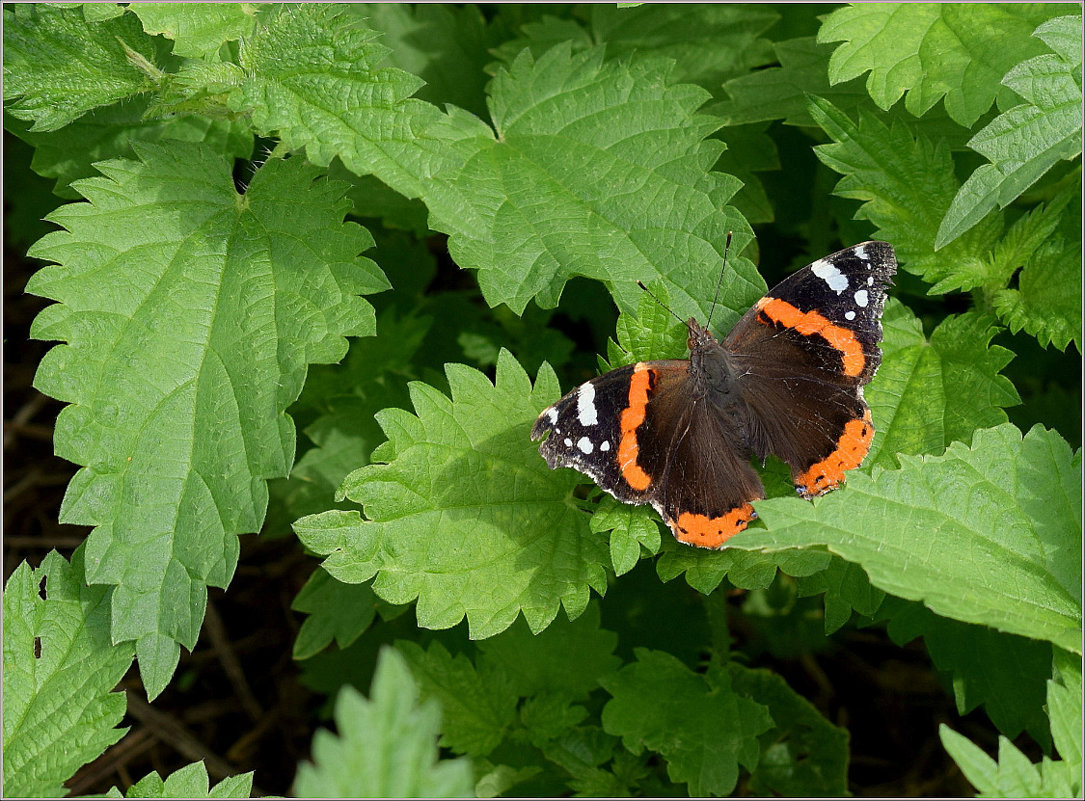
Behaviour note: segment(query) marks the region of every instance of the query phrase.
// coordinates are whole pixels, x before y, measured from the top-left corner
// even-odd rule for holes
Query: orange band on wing
[[[631,378],[628,399],[628,405],[621,415],[620,422],[621,438],[618,451],[618,457],[622,476],[632,489],[643,492],[651,485],[652,479],[637,463],[639,452],[636,430],[645,420],[651,372],[643,362],[636,364]]]
[[[845,471],[859,466],[869,451],[874,432],[869,409],[862,419],[854,419],[847,422],[833,452],[826,458],[812,466],[796,478],[796,485],[805,498],[815,496],[833,489],[843,481]]]
[[[749,522],[757,516],[751,504],[746,503],[718,517],[710,517],[706,515],[687,512],[681,513],[671,525],[677,539],[684,543],[704,548],[719,549],[725,541],[746,528]]]
[[[844,373],[848,376],[855,377],[861,374],[866,364],[866,360],[861,344],[851,330],[834,324],[816,311],[803,312],[785,301],[770,297],[766,297],[758,301],[756,308],[764,313],[771,319],[806,336],[817,335],[823,338],[832,347],[841,353]]]

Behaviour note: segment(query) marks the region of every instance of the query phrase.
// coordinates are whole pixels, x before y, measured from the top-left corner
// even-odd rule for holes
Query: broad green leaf
[[[872,585],[861,567],[838,558],[834,557],[825,569],[797,580],[797,591],[800,598],[824,593],[824,629],[827,636],[838,630],[850,620],[853,612],[866,616],[872,616],[878,609],[885,597],[885,592]]]
[[[544,631],[534,635],[527,626],[519,622],[499,636],[478,642],[480,664],[495,668],[500,667],[508,677],[516,693],[523,697],[543,693],[551,693],[578,700],[584,699],[597,688],[599,679],[617,669],[620,663],[613,653],[619,640],[614,633],[600,627],[600,611],[597,603],[591,603],[583,615],[573,621],[557,620]]]
[[[301,625],[294,643],[293,656],[294,660],[304,660],[318,653],[334,640],[339,649],[346,648],[368,628],[376,614],[376,600],[370,587],[364,584],[345,584],[336,580],[320,567],[316,569],[291,604],[292,609],[309,615]]]
[[[134,784],[123,794],[115,787],[105,795],[109,798],[187,798],[194,799],[249,798],[252,790],[253,773],[249,772],[224,779],[211,788],[207,770],[203,762],[196,762],[179,769],[163,780],[157,772],[152,772]]]
[[[34,122],[31,131],[54,131],[70,123],[89,111],[155,88],[150,73],[154,71],[154,45],[133,16],[125,15],[100,21],[88,21],[81,8],[52,4],[6,4],[3,15],[4,41],[3,75],[4,99],[7,111],[17,118]]]
[[[1061,760],[1053,760],[1044,755],[1040,764],[1031,763],[1007,738],[1000,736],[998,761],[993,760],[971,741],[944,725],[940,726],[939,734],[944,746],[982,797],[1006,798],[1011,797],[1079,797],[1082,793],[1082,691],[1080,658],[1056,651],[1055,661],[1056,677],[1047,683],[1047,708],[1051,721],[1051,728]]]
[[[964,715],[983,705],[988,716],[1002,734],[1014,739],[1025,729],[1041,744],[1050,745],[1050,734],[1043,709],[1053,650],[1049,643],[996,631],[986,626],[977,626],[938,616],[920,604],[893,599],[879,612],[879,617],[889,617],[888,634],[900,646],[922,635],[928,652],[936,669],[947,678],[946,685],[952,687],[959,714]]]
[[[954,120],[969,127],[989,108],[998,95],[1002,76],[1017,63],[1044,50],[1029,36],[1037,24],[1074,8],[1072,4],[980,3],[856,3],[829,14],[819,32],[819,43],[843,41],[830,58],[829,75],[832,84],[850,80],[870,70],[866,88],[879,108],[887,111],[907,90],[906,107],[914,116],[922,116],[944,97],[946,109]]]
[[[114,645],[110,642],[108,593],[103,587],[86,586],[82,579],[83,547],[75,552],[71,565],[55,551],[48,554],[36,570],[21,562],[8,579],[3,596],[3,780],[5,797],[58,797],[65,794],[64,784],[81,766],[97,758],[106,748],[119,740],[127,730],[117,728],[126,710],[124,693],[112,691],[132,663],[133,649],[130,643]]]
[[[839,109],[849,111],[866,100],[867,94],[858,80],[830,85],[827,73],[832,46],[817,43],[815,37],[803,37],[773,43],[779,66],[760,70],[728,80],[724,85],[729,99],[710,107],[711,112],[722,118],[730,126],[778,119],[789,125],[812,126],[816,124],[808,111],[807,95],[813,95],[831,100]]]
[[[243,3],[152,3],[133,3],[128,9],[139,18],[145,32],[151,35],[160,34],[173,41],[173,54],[180,56],[199,58],[213,54],[226,42],[236,41],[254,29],[254,6]]]
[[[993,212],[984,221],[949,246],[935,253],[934,242],[937,229],[959,186],[948,144],[941,138],[933,142],[898,119],[890,125],[860,108],[858,124],[826,100],[812,97],[809,108],[812,117],[834,142],[815,147],[816,156],[827,166],[844,176],[833,191],[840,197],[864,201],[855,218],[869,220],[877,227],[874,237],[892,242],[903,268],[938,286],[936,291],[967,290],[987,283],[991,280],[990,247],[1002,232],[1002,215]],[[1006,277],[997,269],[998,280],[1003,283]]]
[[[443,760],[439,758],[437,739],[441,729],[441,710],[436,700],[419,701],[419,689],[402,655],[388,646],[381,651],[368,700],[348,685],[342,689],[336,702],[335,717],[338,735],[320,729],[313,738],[312,762],[303,762],[299,769],[293,790],[298,797],[340,798],[355,797],[467,797],[472,795],[474,783],[470,764],[465,759]]]
[[[305,546],[328,557],[324,568],[342,581],[357,583],[374,578],[373,591],[393,604],[417,601],[418,625],[436,629],[452,627],[467,616],[472,638],[481,639],[504,631],[521,612],[535,633],[550,624],[562,605],[573,619],[587,607],[590,587],[605,592],[606,543],[588,530],[588,517],[573,503],[572,492],[579,481],[576,471],[549,471],[528,435],[538,413],[559,394],[554,372],[544,365],[533,388],[525,371],[503,350],[497,364],[496,386],[475,370],[455,363],[446,366],[452,399],[423,383],[410,384],[415,415],[395,408],[382,411],[377,418],[389,439],[372,454],[373,462],[350,475],[339,492],[364,506],[366,519],[349,512],[329,512],[300,520],[294,527]]]
[[[349,5],[350,11],[362,18],[369,27],[383,34],[381,44],[387,47],[391,64],[424,80],[426,84],[415,94],[419,99],[441,106],[449,102],[480,116],[486,115],[485,83],[488,79],[483,67],[491,60],[490,48],[498,43],[477,6],[469,5],[458,7],[435,3],[361,3]]]
[[[761,796],[828,796],[837,797],[847,795],[848,731],[832,724],[822,716],[812,704],[793,690],[781,676],[764,669],[753,670],[734,663],[728,663],[734,690],[767,707],[774,725],[772,729],[761,735],[761,754],[756,769],[751,771],[748,793]]]
[[[945,318],[927,340],[923,335],[920,323],[906,307],[891,302],[884,316],[883,363],[866,393],[877,431],[866,464],[895,466],[897,454],[938,454],[953,441],[967,441],[974,429],[992,427],[1008,420],[1004,408],[1021,402],[1011,382],[1000,373],[1014,356],[1005,348],[989,345],[997,331],[989,317],[972,312]]]
[[[827,554],[810,551],[785,551],[770,553],[760,553],[728,548],[720,551],[707,551],[680,544],[671,536],[664,536],[662,553],[656,565],[657,574],[664,581],[668,581],[683,573],[688,584],[704,595],[711,594],[725,578],[731,585],[745,589],[764,589],[772,583],[778,570],[788,575],[798,577],[811,575],[825,568],[830,561]]]
[[[161,142],[168,140],[204,143],[214,151],[237,158],[247,158],[252,154],[253,138],[247,126],[194,114],[180,114],[162,118],[148,118],[149,99],[133,98],[128,102],[95,109],[57,131],[35,132],[22,123],[7,125],[8,130],[34,147],[31,168],[39,175],[56,179],[54,193],[67,199],[79,199],[79,193],[70,186],[76,180],[99,175],[93,164],[113,158],[136,158],[132,142]]]
[[[1081,66],[1082,62],[1082,16],[1060,16],[1036,28],[1035,36],[1049,43],[1056,52],[1030,58],[1007,72],[1002,82],[1025,101],[998,116],[970,140],[969,146],[992,162],[978,167],[961,187],[940,226],[935,246],[941,247],[954,240],[977,223],[996,206],[1004,209],[1057,163],[1077,157],[1081,154],[1082,110]]]
[[[501,743],[514,721],[518,699],[510,676],[504,671],[479,671],[467,656],[460,654],[453,657],[441,643],[433,641],[426,650],[415,642],[399,641],[396,646],[410,668],[424,699],[434,698],[439,702],[443,713],[441,745],[461,754],[484,758]]]
[[[992,306],[1014,334],[1023,329],[1038,340],[1043,347],[1051,344],[1063,351],[1072,340],[1080,353],[1083,344],[1081,309],[1081,242],[1058,237],[1048,241],[1039,246],[1019,275],[1018,289],[1001,289],[993,295]]]
[[[616,576],[621,576],[633,568],[642,556],[642,547],[650,554],[658,553],[661,547],[660,526],[646,509],[618,502],[609,496],[604,496],[591,518],[590,526],[593,533],[600,534],[610,531],[609,545],[612,565]]]
[[[634,282],[661,278],[670,283],[674,308],[681,316],[707,316],[726,232],[736,231],[736,253],[749,241],[749,226],[726,201],[740,188],[737,180],[710,170],[720,154],[721,143],[704,140],[719,124],[696,110],[709,96],[697,86],[673,83],[673,62],[652,58],[604,64],[602,48],[572,55],[569,45],[556,47],[535,61],[526,50],[489,87],[493,130],[473,116],[452,106],[447,114],[411,96],[420,86],[418,79],[396,68],[380,66],[387,51],[373,41],[375,34],[346,19],[336,7],[306,5],[285,11],[245,45],[242,62],[248,76],[232,107],[249,112],[258,131],[277,134],[288,148],[304,147],[309,160],[324,166],[336,155],[355,174],[371,173],[407,197],[421,197],[429,209],[431,227],[450,234],[449,249],[458,266],[478,270],[480,286],[490,306],[506,303],[517,314],[532,300],[545,309],[556,305],[566,281],[577,274],[604,281],[623,308],[631,308],[638,292]],[[765,289],[749,262],[738,258],[725,280],[723,318],[736,319]],[[351,108],[329,107],[327,98],[351,97]]]
[[[702,4],[695,7],[664,3],[647,3],[634,10],[621,10],[607,4],[590,4],[590,26],[593,42],[606,44],[607,59],[626,59],[637,53],[649,53],[676,60],[673,80],[697,84],[717,95],[723,81],[772,62],[770,42],[761,36],[779,19],[779,12],[770,6],[754,4]]]
[[[738,782],[740,764],[750,771],[757,767],[760,748],[757,737],[773,726],[767,707],[747,697],[732,685],[732,676],[726,668],[714,665],[703,675],[695,673],[669,654],[637,647],[636,661],[601,682],[613,697],[605,706],[602,715],[604,731],[621,737],[628,751],[638,755],[645,747],[657,753],[667,762],[668,774],[672,781],[688,783],[689,796],[729,795]],[[665,694],[658,690],[662,687],[668,688]]]
[[[846,489],[832,493],[813,504],[797,499],[774,498],[755,504],[767,528],[751,528],[729,541],[730,550],[821,547],[862,567],[874,585],[896,596],[921,601],[943,617],[990,626],[1002,631],[1048,641],[1079,654],[1081,650],[1081,460],[1059,436],[1038,426],[1023,437],[1014,426],[1007,424],[974,433],[971,447],[953,442],[942,456],[900,456],[901,469],[876,471],[870,476],[853,471]]]
[[[356,256],[373,242],[360,226],[343,224],[342,186],[314,181],[316,171],[299,160],[270,160],[254,176],[244,197],[236,194],[228,161],[202,147],[175,143],[168,147],[136,145],[141,161],[109,161],[98,166],[106,176],[74,184],[89,201],[62,207],[49,218],[66,230],[49,234],[31,249],[32,256],[57,263],[34,274],[26,291],[59,301],[39,313],[30,335],[66,342],[50,350],[39,367],[34,386],[69,405],[57,419],[56,454],[83,466],[68,487],[60,520],[96,527],[87,540],[86,577],[90,583],[117,585],[111,597],[113,641],[134,640],[150,696],[158,694],[179,656],[178,642],[192,649],[204,614],[207,585],[226,587],[237,563],[239,534],[259,530],[267,507],[266,479],[285,474],[294,458],[294,428],[282,411],[297,397],[309,363],[338,361],[346,350],[345,336],[373,333],[373,310],[358,294],[382,291],[388,284],[374,263]]]

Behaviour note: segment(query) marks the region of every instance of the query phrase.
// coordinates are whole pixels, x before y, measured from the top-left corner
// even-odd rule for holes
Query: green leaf
[[[961,125],[971,126],[991,105],[998,94],[1003,75],[1019,61],[1044,51],[1030,36],[1037,24],[1075,7],[1069,4],[1016,3],[952,4],[916,3],[857,3],[835,11],[826,18],[817,38],[820,43],[843,41],[833,54],[829,68],[830,81],[834,84],[853,79],[870,70],[866,88],[877,105],[887,111],[907,90],[906,107],[914,116],[922,116],[944,97],[947,113]]]
[[[661,546],[660,527],[647,509],[621,503],[606,495],[601,501],[591,518],[590,525],[592,532],[598,534],[610,531],[609,545],[612,565],[616,576],[621,576],[633,568],[642,556],[642,547],[650,554],[658,553]]]
[[[4,47],[3,71],[4,99],[7,111],[19,119],[33,121],[32,131],[52,131],[67,125],[92,109],[134,96],[153,88],[151,77],[137,65],[139,59],[148,66],[154,62],[154,46],[133,16],[125,15],[96,22],[85,19],[83,9],[55,4],[14,4],[3,9]]]
[[[415,642],[399,641],[396,646],[410,668],[424,699],[434,698],[440,703],[444,721],[441,744],[457,753],[480,757],[486,756],[502,742],[515,718],[518,698],[509,676],[503,671],[478,671],[466,655],[461,654],[453,657],[441,643],[434,641],[425,650]]]
[[[376,265],[356,255],[373,241],[359,225],[343,225],[342,187],[314,180],[315,170],[298,160],[271,160],[255,174],[245,196],[236,195],[228,161],[201,147],[175,143],[170,147],[136,146],[141,162],[111,161],[99,165],[105,176],[74,185],[90,201],[61,207],[49,219],[67,229],[47,235],[30,250],[34,257],[58,263],[34,274],[26,291],[60,301],[40,312],[30,333],[34,338],[63,340],[41,362],[34,386],[69,404],[57,419],[56,454],[83,466],[69,486],[61,512],[61,521],[96,526],[87,541],[86,576],[90,583],[117,585],[111,599],[113,641],[137,640],[137,653],[151,697],[161,691],[179,656],[176,642],[193,647],[203,618],[207,585],[226,587],[237,563],[237,534],[259,530],[267,505],[266,479],[287,473],[294,454],[294,429],[283,411],[298,395],[308,363],[337,361],[346,350],[345,336],[373,333],[373,309],[357,294],[380,291],[388,285]]]
[[[901,646],[921,635],[924,639],[927,651],[938,671],[948,678],[946,684],[952,686],[959,714],[964,715],[983,705],[988,716],[1002,734],[1014,739],[1026,729],[1038,743],[1050,745],[1050,734],[1043,709],[1053,650],[1049,643],[999,632],[985,626],[977,626],[948,619],[934,614],[920,604],[894,599],[885,605],[878,617],[889,617],[888,634]]]
[[[373,41],[375,34],[344,18],[337,7],[306,5],[285,11],[247,44],[241,62],[249,77],[232,103],[236,111],[248,110],[259,131],[278,134],[287,148],[303,147],[312,162],[325,165],[336,155],[355,174],[371,173],[407,197],[422,197],[430,212],[430,226],[450,235],[449,249],[458,266],[479,270],[479,284],[490,306],[505,303],[518,314],[533,300],[545,309],[556,305],[566,281],[577,274],[604,281],[623,308],[631,308],[638,292],[634,281],[664,278],[672,288],[673,306],[680,315],[706,317],[715,285],[715,269],[727,231],[736,231],[736,253],[749,241],[749,226],[726,202],[739,188],[738,180],[710,171],[723,146],[704,138],[719,126],[713,118],[695,111],[709,96],[702,88],[673,83],[673,62],[653,58],[606,64],[600,48],[573,55],[568,45],[555,47],[536,62],[526,50],[491,82],[490,108],[496,133],[472,115],[450,107],[448,115],[411,96],[420,86],[418,79],[392,67],[379,66],[387,52]],[[726,315],[734,321],[764,290],[749,261],[737,259],[725,280]],[[348,96],[353,100],[349,110],[326,108],[326,98]]]
[[[391,603],[408,603],[418,598],[418,625],[435,629],[453,627],[466,615],[473,639],[486,638],[506,629],[521,611],[534,633],[546,628],[563,605],[571,619],[581,614],[589,601],[589,588],[605,592],[605,542],[588,530],[587,517],[572,501],[571,493],[580,480],[574,471],[549,471],[527,434],[534,419],[559,393],[553,372],[544,365],[533,388],[526,373],[505,350],[498,359],[495,386],[480,373],[463,365],[446,365],[452,399],[423,383],[410,386],[416,416],[395,408],[379,413],[378,420],[390,439],[373,453],[375,463],[361,468],[345,481],[340,493],[365,506],[366,521],[354,513],[331,512],[300,520],[294,527],[306,547],[329,557],[323,564],[330,574],[351,584],[374,578],[373,591]]]
[[[335,715],[338,737],[325,730],[318,731],[313,740],[313,762],[304,762],[299,768],[293,792],[300,797],[342,798],[349,797],[468,797],[474,793],[471,765],[464,759],[440,760],[436,741],[441,728],[441,707],[433,700],[419,702],[418,688],[402,656],[392,648],[386,647],[381,651],[368,700],[350,686],[343,687],[336,702]]]
[[[760,747],[757,738],[773,725],[767,708],[748,698],[732,687],[732,675],[724,668],[713,664],[704,675],[694,673],[668,653],[636,648],[637,661],[602,681],[603,686],[613,697],[604,707],[602,718],[604,731],[621,737],[626,748],[635,755],[647,748],[661,755],[667,763],[668,774],[672,781],[688,783],[689,796],[729,795],[737,784],[740,764],[750,771],[757,767]],[[659,687],[667,687],[667,694],[660,694]]]
[[[1006,74],[1002,82],[1026,101],[999,115],[969,141],[969,146],[992,162],[976,169],[960,188],[939,229],[935,247],[943,247],[968,230],[996,206],[1004,209],[1059,161],[1072,159],[1081,154],[1082,108],[1081,68],[1082,62],[1081,35],[1082,17],[1078,15],[1055,18],[1036,29],[1035,36],[1050,42],[1056,53],[1037,56],[1019,64]],[[1075,31],[1078,35],[1076,44],[1071,43]]]
[[[989,317],[974,312],[946,317],[926,340],[919,322],[906,307],[891,303],[884,316],[885,332],[882,366],[866,393],[877,431],[866,463],[895,466],[897,454],[938,454],[953,441],[967,441],[975,429],[992,427],[1008,420],[1004,409],[1021,401],[1012,383],[999,372],[1014,358],[1009,350],[989,343],[998,331]]]
[[[57,131],[35,132],[23,123],[6,125],[7,129],[34,147],[34,155],[30,166],[37,174],[57,180],[54,191],[60,197],[75,199],[80,195],[71,185],[75,180],[99,176],[94,163],[114,158],[136,158],[132,142],[162,142],[169,140],[204,143],[214,151],[237,158],[247,158],[252,154],[253,138],[247,126],[194,114],[176,114],[163,119],[148,117],[150,100],[143,98],[134,98],[128,102],[95,109]]]
[[[6,797],[58,797],[66,793],[63,785],[82,765],[94,760],[128,730],[118,728],[126,708],[124,692],[110,692],[125,674],[133,659],[132,644],[113,645],[110,640],[108,593],[103,587],[86,586],[82,579],[83,547],[74,552],[71,565],[55,551],[48,554],[36,570],[21,562],[8,579],[3,596],[3,782]]]
[[[618,669],[620,662],[613,654],[618,642],[617,634],[600,627],[600,611],[597,603],[591,603],[583,615],[572,621],[558,620],[544,631],[533,634],[527,626],[518,622],[500,635],[477,643],[482,656],[480,663],[495,669],[500,668],[508,678],[517,694],[524,697],[549,692],[574,700],[584,699],[597,688],[599,679]]]
[[[607,59],[626,59],[637,53],[647,53],[675,60],[674,80],[698,84],[714,94],[725,80],[771,62],[770,42],[760,36],[777,22],[780,14],[770,6],[754,4],[706,4],[698,6],[695,13],[679,4],[650,3],[633,10],[621,10],[607,4],[590,4],[590,24],[593,41],[606,44]]]
[[[1038,340],[1042,347],[1052,343],[1058,350],[1064,350],[1072,340],[1080,353],[1083,345],[1080,297],[1081,293],[1081,239],[1070,240],[1058,235],[1039,245],[1021,271],[1016,289],[1006,288],[993,293],[992,303],[994,310],[1014,334],[1023,329]]]
[[[1057,651],[1055,657],[1056,678],[1047,683],[1047,706],[1056,745],[1062,760],[1053,760],[1044,755],[1040,764],[1031,763],[1006,737],[999,737],[998,762],[994,761],[972,742],[943,724],[939,731],[943,745],[982,797],[1079,797],[1083,790],[1081,749],[1082,693],[1080,658]]]
[[[815,37],[803,37],[774,43],[773,47],[780,66],[763,69],[729,80],[723,85],[730,98],[710,108],[730,126],[780,119],[787,125],[812,126],[816,125],[808,111],[807,96],[813,95],[831,100],[838,109],[851,110],[866,100],[867,94],[858,81],[830,85],[827,73],[832,46],[817,43]]]
[[[254,17],[251,6],[240,3],[208,4],[158,3],[137,3],[128,7],[140,21],[145,32],[151,35],[162,35],[174,42],[173,53],[178,56],[198,58],[213,54],[226,42],[236,41],[254,29]]]
[[[157,772],[152,772],[134,784],[122,795],[119,789],[115,787],[105,796],[112,798],[187,798],[198,799],[233,798],[249,798],[252,790],[253,773],[249,772],[226,778],[211,788],[207,770],[203,762],[196,762],[179,769],[163,780]]]
[[[755,504],[768,529],[750,529],[728,542],[735,549],[770,549],[819,546],[863,567],[873,584],[889,593],[921,602],[942,616],[1051,642],[1076,653],[1081,653],[1081,490],[1080,459],[1058,435],[1037,426],[1024,437],[1010,424],[975,432],[971,448],[954,442],[942,456],[900,457],[901,470],[853,473],[845,490],[833,493],[813,504],[796,499],[774,498]]]
[[[745,589],[764,589],[774,581],[778,569],[788,575],[797,577],[811,575],[825,568],[830,561],[827,554],[810,551],[799,551],[772,553],[756,553],[735,549],[708,552],[677,543],[672,537],[663,539],[662,554],[656,565],[658,576],[666,582],[683,573],[688,584],[704,595],[711,594],[725,578],[733,585]]]
[[[825,569],[797,580],[797,593],[800,598],[824,593],[825,634],[829,635],[838,630],[850,620],[853,611],[865,616],[872,616],[885,599],[885,592],[872,585],[863,569],[859,566],[834,557]]]
[[[734,690],[767,707],[774,725],[772,729],[761,736],[761,754],[756,769],[751,771],[748,793],[761,796],[847,796],[848,732],[825,719],[811,703],[793,690],[781,676],[764,669],[754,670],[729,662],[728,668],[732,676]]]
[[[304,660],[320,652],[334,639],[340,649],[346,648],[368,628],[376,615],[376,599],[368,585],[360,584],[345,584],[336,580],[319,567],[310,577],[291,605],[291,609],[309,614],[300,628],[294,643],[293,656],[294,660]]]
[[[903,268],[938,286],[935,291],[967,290],[988,282],[991,241],[997,241],[1003,225],[1001,214],[992,213],[978,226],[936,254],[933,249],[937,229],[959,186],[947,141],[941,137],[933,142],[898,119],[890,125],[860,108],[858,124],[826,100],[811,97],[809,112],[834,143],[815,147],[815,153],[825,165],[844,176],[833,191],[838,196],[864,202],[854,217],[871,221],[876,227],[875,237],[892,242]],[[1007,277],[999,269],[997,273],[1000,287]]]
[[[349,5],[350,11],[364,18],[367,25],[383,34],[381,43],[389,48],[389,59],[393,65],[424,80],[426,84],[415,94],[419,99],[439,105],[450,103],[480,116],[486,115],[485,83],[488,78],[483,68],[491,59],[490,48],[498,43],[477,6],[450,7],[444,4],[359,3]]]

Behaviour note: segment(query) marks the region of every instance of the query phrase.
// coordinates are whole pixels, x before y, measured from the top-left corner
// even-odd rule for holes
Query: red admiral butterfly
[[[783,280],[743,316],[721,344],[693,318],[687,322],[690,359],[640,362],[610,371],[579,386],[543,412],[532,427],[532,440],[550,434],[539,448],[549,467],[570,466],[590,476],[601,488],[624,503],[653,505],[680,542],[716,550],[757,516],[750,502],[764,497],[764,488],[748,457],[762,460],[772,453],[790,466],[797,493],[808,499],[837,488],[847,471],[860,465],[868,451],[875,431],[862,391],[880,365],[881,314],[897,261],[891,245],[872,240],[819,259]]]

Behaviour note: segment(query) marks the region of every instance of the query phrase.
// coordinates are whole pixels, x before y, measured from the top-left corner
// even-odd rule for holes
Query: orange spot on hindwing
[[[677,539],[683,543],[709,549],[719,549],[728,539],[746,528],[749,522],[757,516],[751,504],[746,503],[718,517],[709,517],[708,515],[686,512],[679,513],[677,520],[668,521]]]
[[[620,423],[621,438],[618,450],[619,463],[622,476],[632,489],[643,492],[652,484],[652,478],[638,465],[639,449],[636,430],[645,421],[652,372],[644,362],[636,364],[630,381],[628,405],[621,414]]]
[[[818,335],[841,354],[844,372],[847,376],[856,377],[860,375],[866,365],[866,359],[861,344],[851,330],[835,325],[817,311],[803,312],[791,304],[776,298],[766,297],[757,302],[756,308],[764,313],[771,320],[792,329],[805,336]]]
[[[823,494],[839,485],[844,479],[845,471],[859,466],[869,451],[874,432],[869,410],[867,410],[862,419],[849,420],[837,442],[835,450],[824,459],[812,465],[807,470],[796,477],[795,484],[800,494],[807,498]]]

